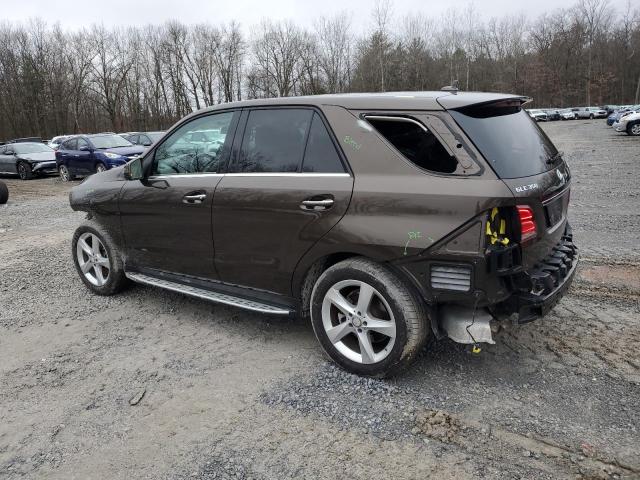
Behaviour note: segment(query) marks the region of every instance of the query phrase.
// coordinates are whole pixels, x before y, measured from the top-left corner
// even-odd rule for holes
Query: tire
[[[94,293],[105,296],[112,295],[119,292],[129,284],[124,272],[124,265],[119,251],[111,236],[100,226],[94,222],[90,221],[79,226],[74,233],[72,241],[72,255],[76,269],[85,286]]]
[[[94,173],[101,173],[107,170],[106,166],[103,163],[99,162],[96,165],[96,172]]]
[[[592,120],[595,118],[594,115],[595,114],[590,114],[590,117],[588,117]]]
[[[17,169],[18,174],[21,180],[29,180],[33,178],[33,173],[30,164],[27,162],[21,161],[19,162],[18,162],[16,167]]]
[[[628,125],[627,126],[627,134],[631,136],[640,136],[640,122],[635,122]]]
[[[75,179],[75,175],[71,174],[68,169],[69,168],[65,165],[60,165],[58,169],[61,180],[66,182],[71,181]]]
[[[0,181],[0,204],[6,204],[8,200],[9,196],[8,188],[6,184],[5,183]]]
[[[311,295],[311,322],[317,338],[327,355],[345,370],[360,375],[381,378],[396,375],[410,365],[426,342],[429,329],[425,306],[414,291],[400,277],[384,266],[363,258],[355,258],[338,263],[329,268],[318,278]],[[371,293],[369,302],[358,305],[362,291]],[[371,327],[375,321],[377,328]],[[365,305],[369,307],[357,309]]]

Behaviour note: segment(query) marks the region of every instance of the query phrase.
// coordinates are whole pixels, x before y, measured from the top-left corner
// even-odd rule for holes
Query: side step
[[[135,282],[153,286],[214,302],[262,313],[281,315],[288,315],[292,313],[292,310],[263,303],[257,301],[233,296],[178,283],[150,276],[136,272],[125,272],[126,277]]]

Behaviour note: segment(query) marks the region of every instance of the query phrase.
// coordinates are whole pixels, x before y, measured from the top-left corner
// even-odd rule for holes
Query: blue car
[[[69,181],[78,176],[85,176],[100,172],[123,165],[144,152],[144,147],[135,145],[118,135],[114,134],[95,134],[93,135],[76,135],[65,140],[56,151],[56,163],[59,174],[63,181]]]

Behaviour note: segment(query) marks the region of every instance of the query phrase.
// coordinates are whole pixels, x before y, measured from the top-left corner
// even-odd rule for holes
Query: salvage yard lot
[[[486,345],[479,356],[448,340],[429,344],[412,369],[400,377],[385,381],[365,379],[343,372],[326,361],[308,324],[292,319],[254,314],[137,285],[118,296],[106,298],[90,295],[74,271],[70,254],[70,238],[82,215],[68,208],[68,186],[54,177],[24,182],[8,178],[10,204],[0,207],[0,478],[327,478],[640,478],[640,222],[637,180],[640,175],[640,140],[614,133],[603,121],[572,121],[542,125],[570,163],[574,180],[570,218],[582,257],[581,269],[571,291],[545,320],[498,333],[495,346]]]

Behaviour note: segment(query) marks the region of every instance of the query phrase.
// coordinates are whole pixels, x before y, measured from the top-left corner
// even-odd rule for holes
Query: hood
[[[29,160],[38,162],[43,161],[53,161],[56,159],[55,152],[51,151],[51,152],[28,153],[22,154],[18,154],[17,157],[24,160]]]
[[[124,156],[138,155],[141,154],[145,151],[145,147],[139,146],[133,146],[129,147],[118,147],[102,149],[98,151],[115,153]]]

